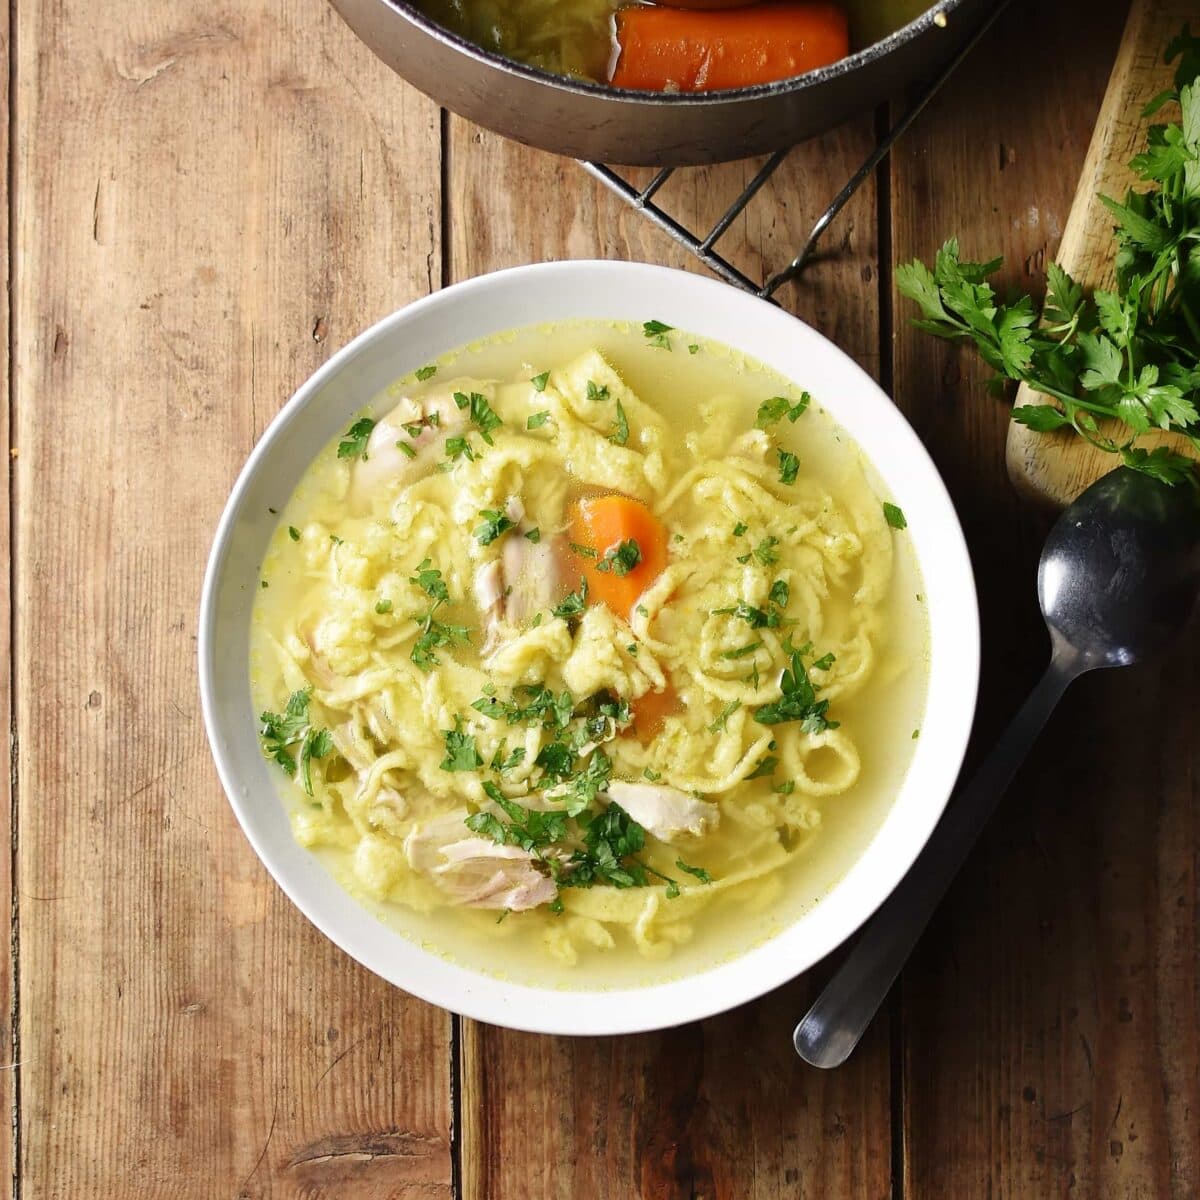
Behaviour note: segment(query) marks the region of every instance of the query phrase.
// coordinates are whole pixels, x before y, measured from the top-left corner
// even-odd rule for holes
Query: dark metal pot
[[[402,0],[331,0],[346,22],[383,61],[438,103],[471,120],[521,142],[577,158],[620,164],[687,165],[740,158],[781,148],[838,125],[855,113],[875,106],[907,84],[929,78],[962,47],[1001,0],[942,0],[901,30],[835,64],[786,81],[709,94],[664,94],[623,90],[565,78],[494,55],[441,27]]]

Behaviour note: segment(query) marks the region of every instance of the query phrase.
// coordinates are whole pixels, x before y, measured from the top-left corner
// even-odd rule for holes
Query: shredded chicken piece
[[[355,462],[350,496],[360,505],[367,504],[372,493],[390,482],[408,483],[428,473],[430,462],[447,435],[453,435],[465,426],[468,419],[465,410],[460,410],[450,393],[437,393],[418,397],[406,397],[388,414],[376,423],[366,444],[364,457]],[[403,426],[425,422],[415,438]],[[411,457],[396,444],[403,443],[416,452]],[[428,423],[436,415],[437,425]]]
[[[533,854],[515,846],[499,845],[485,838],[460,836],[465,830],[466,810],[457,810],[415,828],[405,840],[405,854],[413,869],[429,875],[458,904],[469,907],[523,911],[551,901],[558,890],[554,881],[536,868]]]
[[[702,836],[718,825],[720,814],[718,807],[713,803],[700,800],[675,788],[662,784],[611,782],[607,789],[608,798],[626,811],[633,820],[658,840],[670,843],[681,835]]]

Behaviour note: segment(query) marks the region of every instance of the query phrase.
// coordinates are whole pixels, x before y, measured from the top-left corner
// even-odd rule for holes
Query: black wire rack
[[[789,264],[758,285],[718,252],[716,245],[792,151],[790,147],[775,151],[711,228],[703,234],[690,230],[656,202],[655,197],[676,171],[692,169],[669,167],[659,170],[645,186],[637,186],[608,165],[579,159],[581,166],[669,236],[690,251],[720,278],[757,296],[772,300],[780,287],[801,276],[814,255],[821,238],[865,180],[874,172],[896,143],[989,30],[1009,1],[1000,0],[961,50],[921,92],[919,96],[878,142],[875,148],[818,217],[802,247]]]

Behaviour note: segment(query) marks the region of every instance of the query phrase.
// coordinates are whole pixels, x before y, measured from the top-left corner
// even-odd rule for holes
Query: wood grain
[[[1195,784],[1198,751],[1185,714],[1194,709],[1197,646],[1194,632],[1166,668],[1140,668],[1084,679],[1067,697],[903,975],[905,1197],[1190,1197],[1200,1193],[1196,1115],[1200,1110],[1197,836]],[[1122,9],[1066,0],[1061,5],[1014,6],[980,52],[983,62],[1004,63],[1004,105],[964,71],[900,146],[893,173],[893,238],[897,261],[930,256],[942,238],[957,233],[973,259],[1006,254],[1005,284],[1040,288],[1046,259],[1055,252],[1125,15]],[[909,305],[897,301],[896,393],[940,465],[968,531],[981,592],[984,664],[976,747],[990,743],[1045,663],[1049,647],[1035,609],[1034,571],[1047,520],[1011,492],[1003,473],[1007,407],[984,392],[988,371],[968,352],[908,328]]]
[[[883,1197],[891,1190],[888,1032],[882,1021],[848,1070],[823,1075],[803,1069],[789,1050],[790,1029],[812,995],[812,982],[803,980],[733,1014],[665,1033],[612,1040],[537,1038],[464,1022],[461,1094],[464,1198],[494,1200],[585,1197],[589,1200],[754,1200]],[[681,250],[580,172],[574,164],[518,147],[452,119],[449,144],[450,275],[455,279],[523,261],[572,257],[628,257],[692,266]],[[754,277],[788,262],[817,214],[874,143],[869,118],[800,149],[720,244],[723,251]],[[856,199],[836,231],[830,253],[785,301],[877,373],[879,346],[875,192],[869,185]],[[711,224],[755,172],[757,163],[679,172],[660,196],[663,206],[694,228]]]
[[[9,294],[12,267],[6,218],[0,231],[0,256],[5,284],[0,296],[0,327],[5,331],[0,349],[0,388],[4,392],[0,409],[0,453],[4,453],[4,484],[0,498],[0,559],[9,577],[0,597],[0,729],[4,730],[6,761],[0,769],[0,859],[0,929],[10,933],[6,967],[0,971],[0,1004],[6,1017],[0,1029],[0,1109],[10,1117],[5,1135],[0,1138],[0,1182],[14,1178],[17,1083],[20,1069],[16,1032],[17,1020],[15,980],[19,969],[19,954],[12,911],[13,815],[17,798],[15,788],[17,749],[13,720],[14,680],[11,651],[11,571],[12,531],[10,497],[13,466],[10,437],[10,369],[9,352],[11,336]],[[0,95],[8,95],[10,43],[9,10],[0,11]],[[9,121],[0,122],[0,160],[5,164],[0,174],[0,208],[7,215],[10,183],[8,176]]]
[[[1112,214],[1098,201],[1098,193],[1121,199],[1138,182],[1127,163],[1145,147],[1149,121],[1140,115],[1148,102],[1171,85],[1175,68],[1163,62],[1164,47],[1197,12],[1196,0],[1133,0],[1055,260],[1087,289],[1113,288],[1115,280],[1115,246]],[[1115,459],[1068,431],[1049,437],[1014,422],[1008,430],[1006,454],[1010,476],[1021,492],[1036,502],[1062,507],[1098,478],[1113,469]],[[1049,403],[1049,399],[1021,384],[1016,399],[1017,405]],[[1158,442],[1185,450],[1183,440],[1161,435],[1144,441],[1148,447]]]
[[[18,890],[21,909],[21,1180],[26,1197],[448,1197],[451,1191],[449,1018],[371,978],[307,925],[269,880],[230,815],[205,746],[195,681],[195,614],[202,567],[223,500],[251,445],[295,385],[363,325],[430,288],[440,272],[438,112],[395,81],[318,0],[80,6],[25,0],[17,8],[15,400],[18,441],[16,601],[21,790]]]

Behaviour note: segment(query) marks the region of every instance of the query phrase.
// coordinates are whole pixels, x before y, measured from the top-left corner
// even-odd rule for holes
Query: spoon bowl
[[[1144,473],[1123,467],[1110,473],[1086,490],[1059,518],[1046,540],[1039,567],[1038,588],[1042,611],[1053,638],[1068,645],[1088,667],[1129,665],[1161,651],[1188,618],[1200,583],[1200,509],[1196,489],[1183,485],[1167,487]]]

